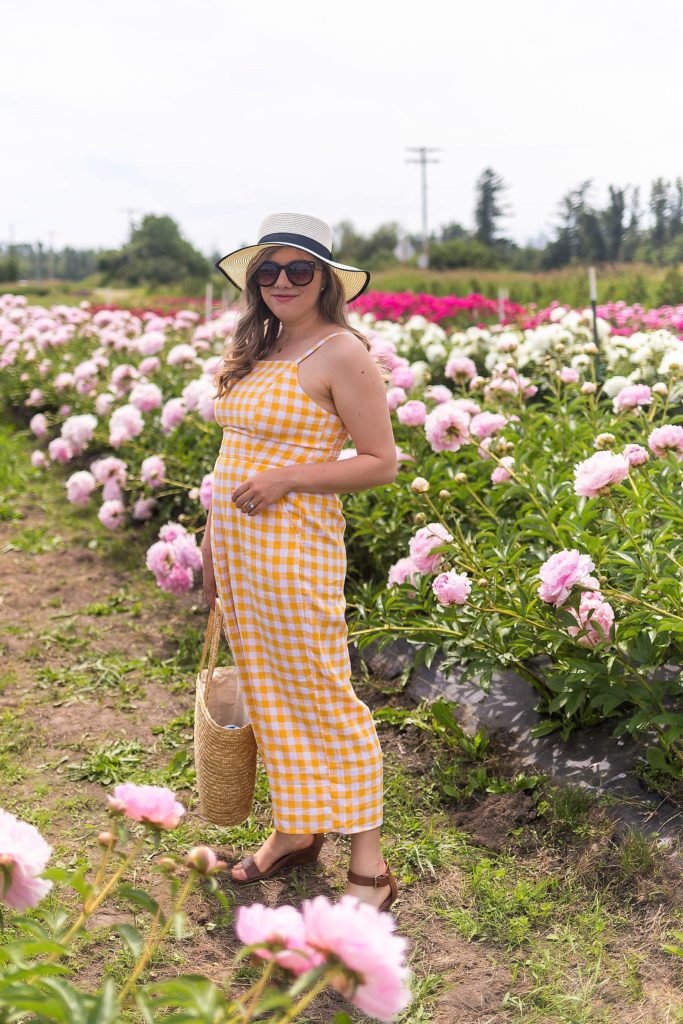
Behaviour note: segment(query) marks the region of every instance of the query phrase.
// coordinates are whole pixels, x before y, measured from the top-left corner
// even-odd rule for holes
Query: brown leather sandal
[[[385,861],[385,872],[374,876],[363,876],[349,869],[347,873],[348,880],[355,884],[377,888],[382,888],[388,884],[390,887],[390,892],[378,909],[381,911],[388,911],[396,899],[398,894],[398,888],[396,880]]]
[[[233,866],[240,867],[245,873],[247,877],[243,879],[237,879],[231,876],[231,881],[237,885],[247,884],[269,878],[282,870],[314,863],[318,860],[324,839],[324,833],[314,835],[313,843],[305,849],[291,852],[280,857],[266,870],[260,871],[252,855],[246,857]]]

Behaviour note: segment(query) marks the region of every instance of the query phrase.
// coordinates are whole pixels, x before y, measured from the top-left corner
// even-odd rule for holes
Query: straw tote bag
[[[222,630],[222,612],[218,597],[210,613],[196,683],[194,734],[194,751],[200,814],[215,825],[238,825],[250,815],[255,785],[257,749],[254,734],[241,695],[237,670],[233,667],[216,667],[217,652]],[[209,652],[208,669],[203,669],[208,648]]]

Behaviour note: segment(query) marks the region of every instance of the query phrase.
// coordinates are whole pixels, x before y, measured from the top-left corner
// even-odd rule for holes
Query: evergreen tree
[[[508,214],[509,208],[500,202],[500,196],[508,188],[502,177],[491,168],[486,168],[476,181],[475,234],[476,239],[486,245],[490,246],[496,244],[500,220]]]
[[[653,225],[651,231],[651,239],[652,245],[655,250],[662,248],[668,239],[669,194],[669,184],[662,178],[657,178],[652,182],[650,200],[650,208],[653,219]]]
[[[609,204],[603,215],[603,234],[607,260],[616,261],[621,259],[624,235],[624,219],[626,204],[626,189],[609,185]]]

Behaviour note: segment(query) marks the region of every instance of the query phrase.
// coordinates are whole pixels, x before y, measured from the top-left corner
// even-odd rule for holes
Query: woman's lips
[[[291,295],[274,295],[273,298],[275,301],[282,302],[286,302],[290,301],[296,297]]]

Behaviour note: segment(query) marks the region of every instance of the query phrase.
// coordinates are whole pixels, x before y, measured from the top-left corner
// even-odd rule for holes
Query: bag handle
[[[204,695],[204,699],[208,701],[209,694],[216,665],[217,655],[222,626],[222,610],[219,597],[216,596],[214,606],[210,611],[198,672],[201,673],[204,667],[207,651],[209,649],[209,660]]]

